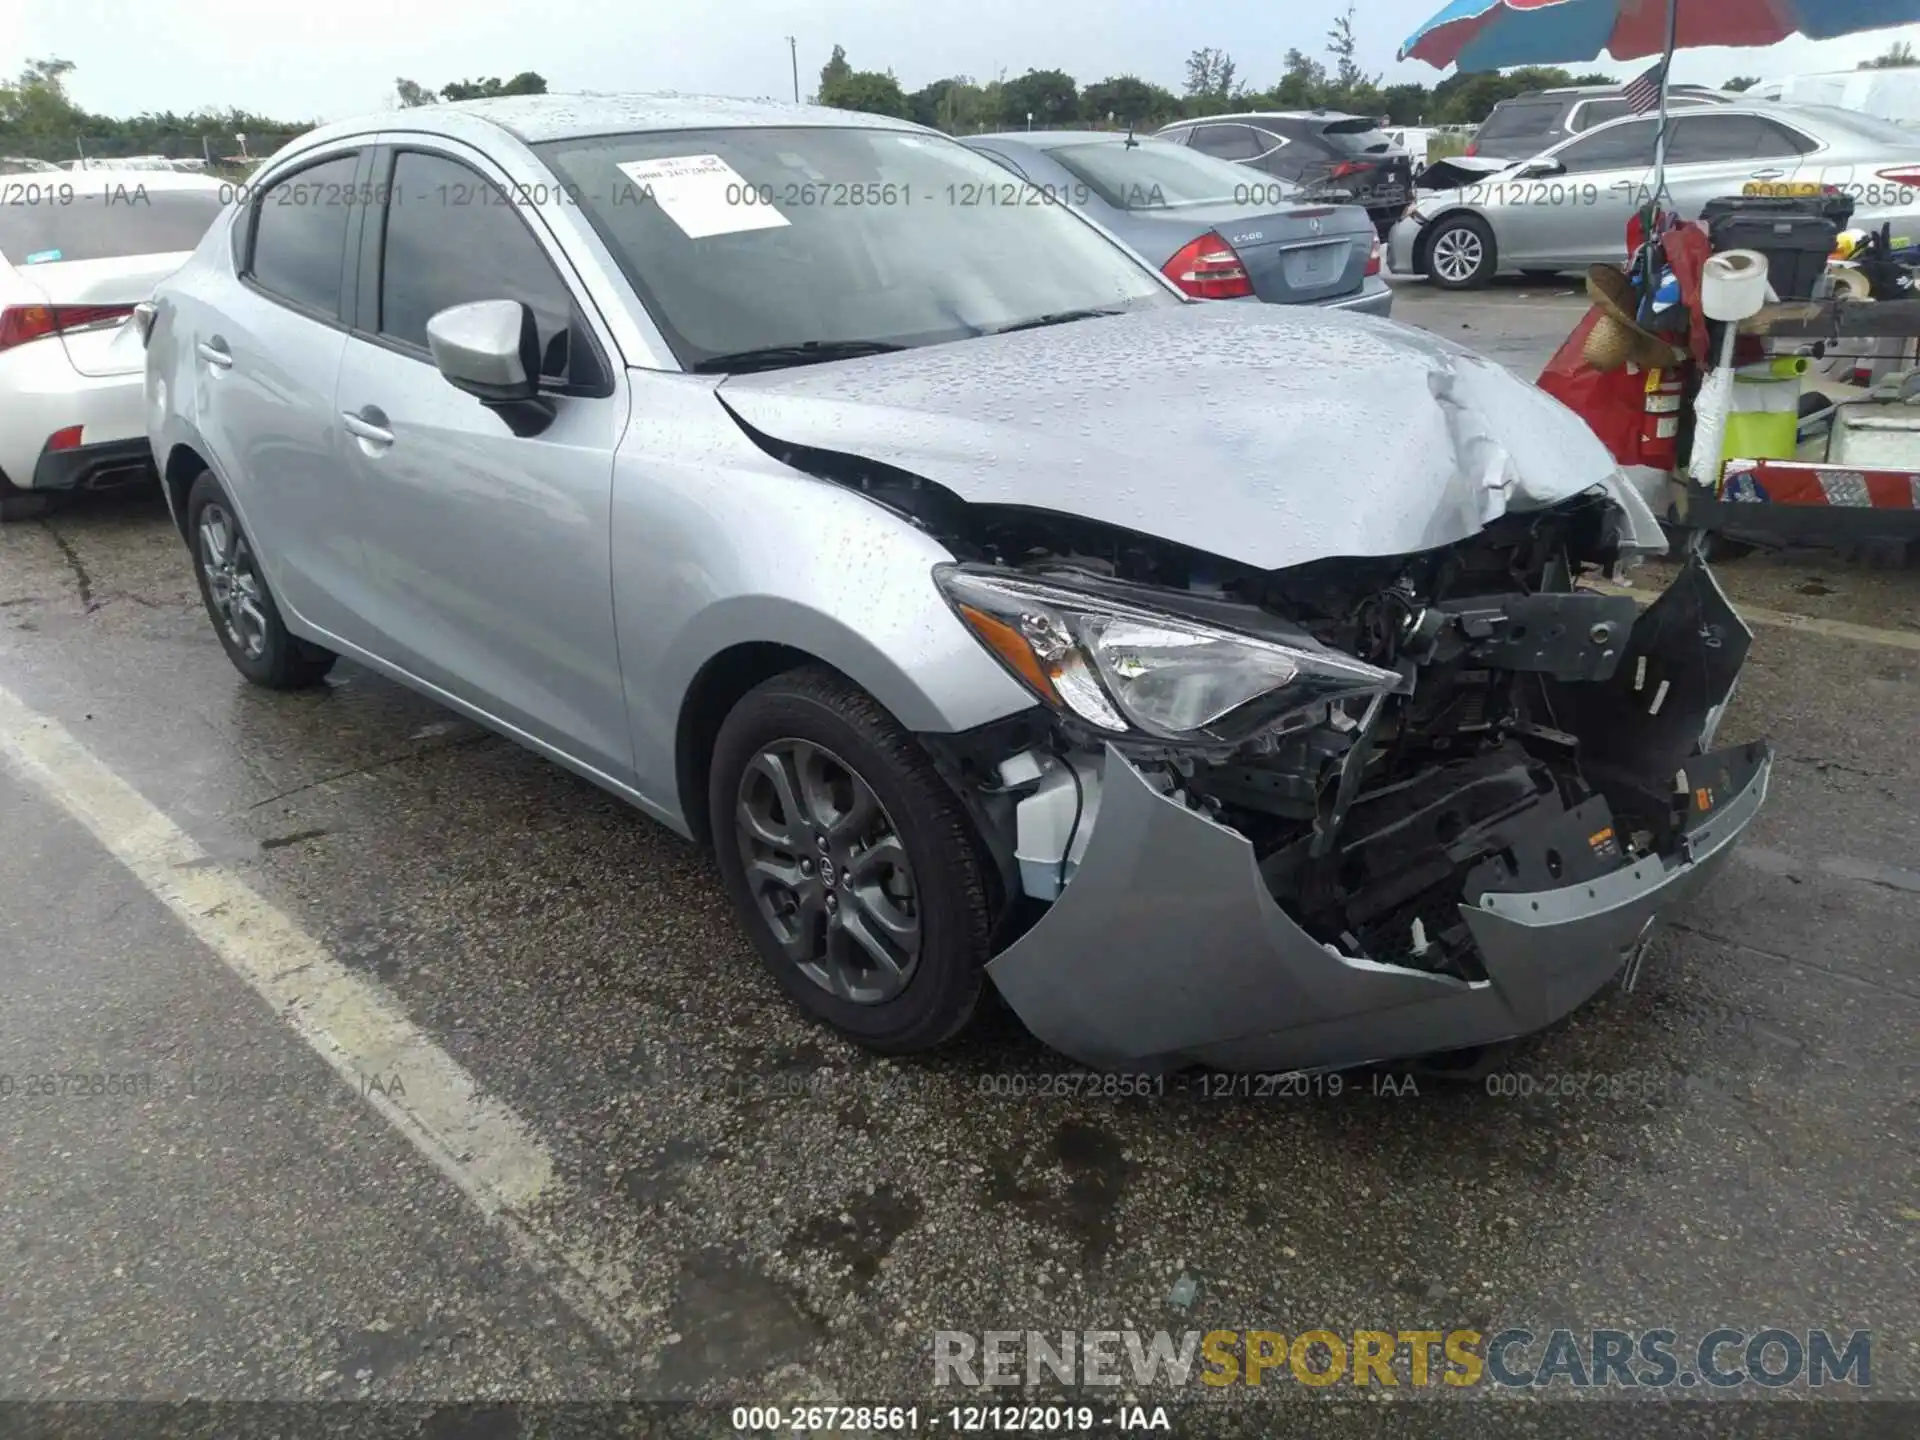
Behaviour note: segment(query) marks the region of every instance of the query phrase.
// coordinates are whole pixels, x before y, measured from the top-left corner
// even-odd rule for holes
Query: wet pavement
[[[1872,1329],[1872,1395],[1920,1400],[1920,1185],[1915,1184],[1920,939],[1920,571],[1873,571],[1820,557],[1746,559],[1720,572],[1734,602],[1830,625],[1762,624],[1724,738],[1772,737],[1780,755],[1772,796],[1733,865],[1656,944],[1634,994],[1612,990],[1472,1083],[1357,1075],[1318,1085],[1114,1100],[1054,1092],[1071,1067],[999,1012],[934,1060],[880,1063],[797,1017],[760,972],[699,852],[568,773],[350,664],[314,694],[272,695],[241,683],[209,632],[180,542],[159,504],[119,498],[0,529],[0,692],[58,725],[198,848],[191,862],[260,898],[518,1119],[551,1172],[508,1224],[460,1189],[461,1155],[440,1165],[294,1031],[217,931],[134,877],[140,834],[103,841],[14,766],[0,777],[0,1151],[0,1399],[209,1398],[563,1399],[682,1396],[927,1404],[935,1330],[1477,1329]],[[1516,286],[1466,301],[1405,286],[1397,313],[1536,374],[1582,302]],[[27,1094],[27,1079],[71,1075],[67,1093]]]

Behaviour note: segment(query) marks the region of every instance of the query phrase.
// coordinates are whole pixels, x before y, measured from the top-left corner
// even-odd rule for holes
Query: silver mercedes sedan
[[[1766,793],[1769,747],[1714,743],[1750,635],[1697,561],[1647,610],[1579,583],[1665,541],[1605,450],[1572,414],[1490,361],[1388,321],[1316,310],[1192,302],[1107,233],[952,139],[902,122],[812,108],[685,98],[523,97],[386,114],[317,129],[271,159],[145,312],[149,435],[218,640],[245,679],[271,689],[319,685],[342,657],[420,691],[584,776],[712,851],[740,921],[776,982],[810,1014],[877,1051],[918,1052],[959,1032],[991,983],[1041,1038],[1083,1063],[1113,1069],[1323,1067],[1476,1047],[1545,1026],[1643,964],[1654,921],[1720,865]]]

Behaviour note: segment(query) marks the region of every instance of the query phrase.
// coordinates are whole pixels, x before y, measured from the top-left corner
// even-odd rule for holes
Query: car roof
[[[1129,132],[1093,130],[1031,132],[1023,131],[989,133],[962,137],[964,144],[977,141],[1024,145],[1035,150],[1048,150],[1070,145],[1105,143],[1122,144],[1129,139]],[[1137,144],[1155,139],[1156,135],[1135,133],[1131,137]]]
[[[1225,121],[1243,122],[1257,120],[1323,120],[1331,122],[1365,119],[1377,122],[1377,117],[1332,110],[1266,110],[1268,111],[1235,112],[1195,117],[1170,123],[1165,129],[1179,128],[1197,124]]]
[[[429,105],[371,113],[328,124],[300,139],[311,143],[387,129],[402,129],[470,140],[483,139],[488,130],[503,130],[528,144],[607,134],[719,128],[755,128],[785,126],[894,129],[936,134],[907,120],[824,107],[763,99],[658,92],[654,93],[521,95]]]
[[[1623,81],[1614,84],[1602,85],[1551,87],[1522,92],[1498,103],[1503,104],[1547,97],[1568,97],[1611,96],[1623,92],[1631,82]],[[1714,87],[1695,84],[1675,83],[1669,86],[1669,93],[1706,94],[1719,94],[1732,93],[1718,90]]]
[[[60,171],[62,182],[72,186],[77,197],[91,192],[142,187],[149,191],[172,190],[188,190],[217,192],[230,187],[229,183],[201,173],[169,170],[119,169],[89,169],[81,171]]]

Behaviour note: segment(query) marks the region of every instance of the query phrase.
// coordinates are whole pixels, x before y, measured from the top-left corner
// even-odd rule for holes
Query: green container
[[[1727,419],[1723,453],[1729,458],[1758,459],[1795,459],[1798,448],[1798,409],[1801,390],[1800,377],[1807,365],[1802,357],[1783,358],[1759,366],[1745,367],[1737,374],[1733,392],[1732,410]]]

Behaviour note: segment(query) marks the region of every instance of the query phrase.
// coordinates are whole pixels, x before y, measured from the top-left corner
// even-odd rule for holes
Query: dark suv
[[[1465,151],[1466,155],[1525,161],[1572,136],[1631,113],[1622,85],[1559,88],[1529,92],[1496,105]],[[1702,86],[1676,85],[1669,87],[1669,110],[1728,103],[1738,97]]]
[[[1176,122],[1158,132],[1160,138],[1188,145],[1203,153],[1238,163],[1305,188],[1308,198],[1364,205],[1383,239],[1402,214],[1411,196],[1412,169],[1409,154],[1393,144],[1376,119],[1329,111],[1241,113]]]

